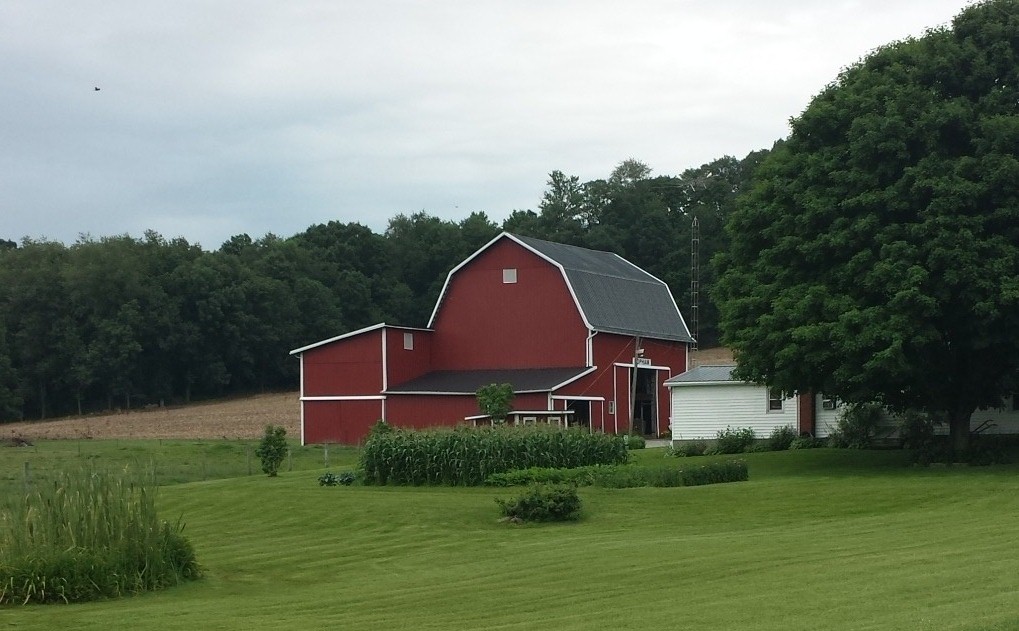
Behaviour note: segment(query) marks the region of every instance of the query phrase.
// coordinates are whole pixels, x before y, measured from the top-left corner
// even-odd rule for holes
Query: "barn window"
[[[503,284],[513,284],[517,283],[517,268],[504,268],[503,271]]]
[[[768,393],[768,412],[781,412],[783,408],[785,397],[783,392],[779,389],[769,388]]]
[[[403,338],[403,346],[405,350],[414,350],[414,340],[413,333],[405,332]]]

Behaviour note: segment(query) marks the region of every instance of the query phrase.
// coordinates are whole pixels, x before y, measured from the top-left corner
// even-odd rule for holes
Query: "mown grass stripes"
[[[564,430],[539,426],[533,427],[460,428],[421,431],[401,430],[372,434],[363,447],[359,468],[365,484],[432,485],[472,486],[482,484],[490,474],[531,467],[572,468],[586,465],[625,463],[628,456],[624,441],[620,437],[574,429]]]

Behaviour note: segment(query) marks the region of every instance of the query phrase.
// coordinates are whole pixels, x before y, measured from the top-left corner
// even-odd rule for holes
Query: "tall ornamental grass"
[[[365,484],[481,486],[490,474],[534,467],[569,468],[597,464],[621,464],[627,461],[627,448],[621,437],[578,429],[562,429],[540,426],[503,426],[492,428],[471,428],[439,429],[422,431],[402,430],[371,434],[362,451],[359,467]]]
[[[170,586],[201,575],[191,543],[182,535],[183,521],[171,523],[159,520],[154,505],[154,488],[140,479],[95,470],[81,469],[64,473],[37,488],[0,500],[0,605],[60,602],[67,603],[117,597]]]

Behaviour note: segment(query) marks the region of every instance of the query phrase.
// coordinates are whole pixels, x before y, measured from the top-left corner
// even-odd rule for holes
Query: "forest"
[[[298,362],[288,354],[291,349],[379,322],[424,327],[449,269],[503,230],[544,239],[618,253],[668,283],[685,316],[690,306],[691,223],[697,217],[700,234],[699,341],[703,347],[717,343],[717,310],[709,295],[714,273],[708,261],[726,247],[725,222],[768,149],[738,159],[727,156],[676,175],[654,175],[646,164],[634,159],[623,160],[606,178],[586,182],[554,170],[536,210],[514,210],[500,227],[481,211],[455,222],[420,213],[395,215],[381,235],[357,222],[316,224],[291,237],[235,235],[211,252],[182,238],[168,238],[150,231],[141,236],[83,236],[72,244],[26,238],[19,242],[0,238],[0,421],[183,403],[196,399],[298,387]]]

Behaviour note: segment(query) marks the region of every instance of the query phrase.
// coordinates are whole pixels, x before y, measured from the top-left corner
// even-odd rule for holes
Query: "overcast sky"
[[[631,157],[647,162],[658,175],[675,174],[725,155],[741,157],[788,134],[788,122],[844,67],[879,46],[949,22],[966,0],[729,0],[305,1],[0,0],[0,239],[47,238],[72,243],[82,234],[140,236],[147,228],[213,249],[235,234],[290,236],[316,223],[358,221],[381,233],[392,215],[420,211],[457,221],[478,210],[500,223],[513,209],[535,209],[552,169],[588,180],[606,177],[617,163]]]

